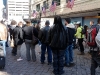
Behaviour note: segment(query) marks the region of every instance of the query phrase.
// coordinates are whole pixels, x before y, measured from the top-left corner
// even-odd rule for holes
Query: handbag
[[[10,46],[13,47],[14,47],[14,42],[13,38],[10,42]]]
[[[32,44],[34,45],[38,44],[38,38],[34,36],[33,29],[32,30]]]

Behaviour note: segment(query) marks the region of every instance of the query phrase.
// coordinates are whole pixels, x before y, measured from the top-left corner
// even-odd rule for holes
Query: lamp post
[[[39,18],[41,21],[42,12],[40,10],[39,14]]]
[[[31,0],[29,0],[29,19],[31,19]]]

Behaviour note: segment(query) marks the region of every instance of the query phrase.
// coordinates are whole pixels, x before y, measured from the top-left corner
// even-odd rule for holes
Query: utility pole
[[[31,0],[29,0],[29,19],[31,19]]]

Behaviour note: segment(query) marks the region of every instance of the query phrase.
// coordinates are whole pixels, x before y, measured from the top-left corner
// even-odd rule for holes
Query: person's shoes
[[[52,71],[54,75],[59,75],[59,73],[54,71],[55,70]]]
[[[71,67],[75,66],[75,63],[68,63],[70,64],[65,64],[66,67]]]
[[[71,63],[69,64],[70,66],[71,67],[75,66],[75,63]]]
[[[70,64],[65,64],[66,67],[70,67]]]
[[[58,75],[61,75],[65,73],[64,69],[61,73],[60,71]]]
[[[21,57],[16,60],[18,61],[22,61],[23,59]]]
[[[86,55],[84,54],[86,53],[82,52],[77,55]]]
[[[17,56],[17,54],[12,53],[12,56]]]
[[[48,65],[52,65],[52,62],[49,62]]]
[[[41,62],[41,64],[44,64],[44,62]]]

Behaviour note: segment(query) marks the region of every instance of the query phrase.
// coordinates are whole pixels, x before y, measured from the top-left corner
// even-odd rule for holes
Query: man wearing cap
[[[47,42],[48,38],[48,33],[50,28],[49,24],[50,26],[50,22],[47,20],[45,23],[45,27],[44,27],[40,30],[39,37],[39,38],[42,44],[41,47],[41,64],[44,64],[45,58],[45,54],[47,48],[48,60],[48,64],[49,66],[52,62],[52,52],[48,44],[48,40]]]
[[[76,23],[77,27],[77,31],[75,35],[78,40],[79,48],[80,46],[80,51],[79,55],[84,55],[84,48],[83,43],[84,35],[80,32],[82,32],[82,27],[80,22],[78,22]]]

